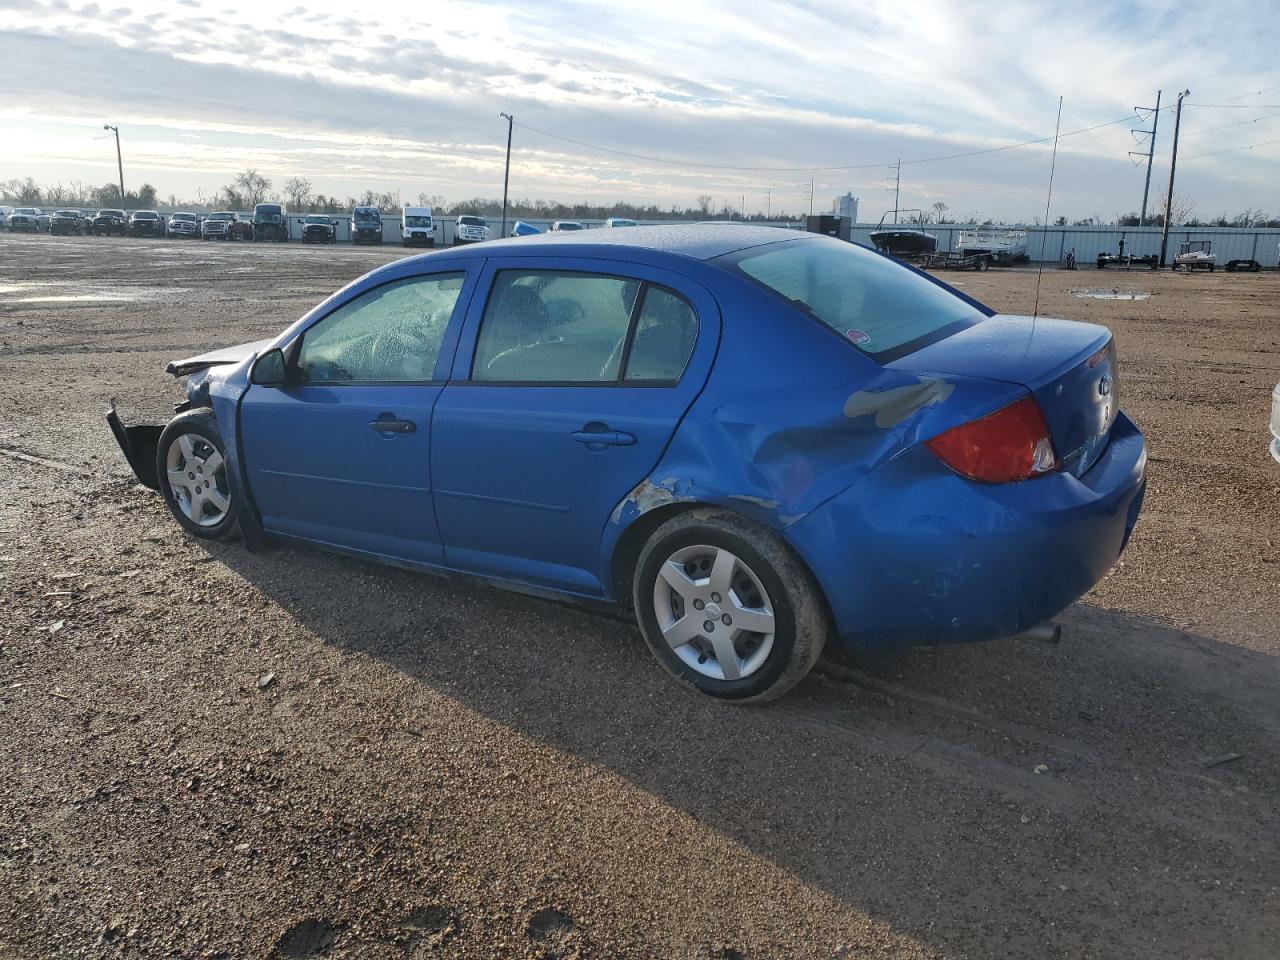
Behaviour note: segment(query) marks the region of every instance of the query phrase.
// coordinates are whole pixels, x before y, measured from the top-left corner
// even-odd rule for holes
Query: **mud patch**
[[[577,929],[576,924],[572,918],[563,912],[554,908],[544,908],[533,914],[528,924],[528,934],[532,940],[543,942],[555,942],[562,941]]]
[[[295,924],[285,931],[276,944],[276,956],[283,958],[300,958],[318,956],[324,953],[333,945],[337,932],[331,924],[321,919],[309,918]]]

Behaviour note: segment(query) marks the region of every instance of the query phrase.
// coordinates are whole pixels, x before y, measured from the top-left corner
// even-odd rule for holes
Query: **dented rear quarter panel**
[[[913,447],[959,423],[992,412],[1027,393],[1021,386],[962,377],[885,368],[820,324],[751,285],[714,268],[704,281],[719,302],[722,315],[721,341],[713,369],[704,388],[680,424],[659,465],[614,510],[602,541],[602,564],[607,562],[626,528],[653,509],[675,503],[697,503],[725,507],[782,532],[833,497],[860,483]]]

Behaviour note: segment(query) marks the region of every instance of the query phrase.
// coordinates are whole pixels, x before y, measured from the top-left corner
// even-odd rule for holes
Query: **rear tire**
[[[237,525],[238,507],[228,482],[226,452],[213,410],[199,407],[175,417],[163,430],[157,444],[157,475],[160,491],[172,515],[188,533],[202,539],[216,540],[228,537]]]
[[[731,513],[707,508],[681,514],[656,529],[641,552],[633,581],[633,601],[643,636],[661,665],[680,682],[710,696],[739,703],[767,702],[786,693],[807,674],[820,655],[829,631],[827,614],[814,581],[794,553],[775,533]]]

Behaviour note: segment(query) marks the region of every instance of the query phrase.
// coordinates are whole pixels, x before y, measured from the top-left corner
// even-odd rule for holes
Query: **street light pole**
[[[1162,269],[1166,264],[1167,247],[1173,199],[1174,182],[1180,127],[1180,118],[1183,99],[1191,94],[1188,89],[1178,94],[1175,116],[1175,127],[1172,146],[1170,176],[1165,208],[1159,265]]]
[[[104,124],[103,129],[114,132],[117,149],[118,170],[119,176],[120,203],[122,208],[125,206],[125,196],[122,164],[122,160],[118,127],[108,124]]]
[[[513,116],[505,113],[500,113],[500,118],[508,120],[508,135],[504,173],[504,181],[501,238],[505,238],[507,234],[508,193],[512,131],[514,120]]]

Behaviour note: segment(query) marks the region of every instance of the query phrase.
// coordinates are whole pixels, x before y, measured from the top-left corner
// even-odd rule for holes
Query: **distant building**
[[[850,192],[844,195],[836,198],[834,206],[834,215],[843,218],[847,218],[852,222],[858,222],[858,198],[853,196]]]

